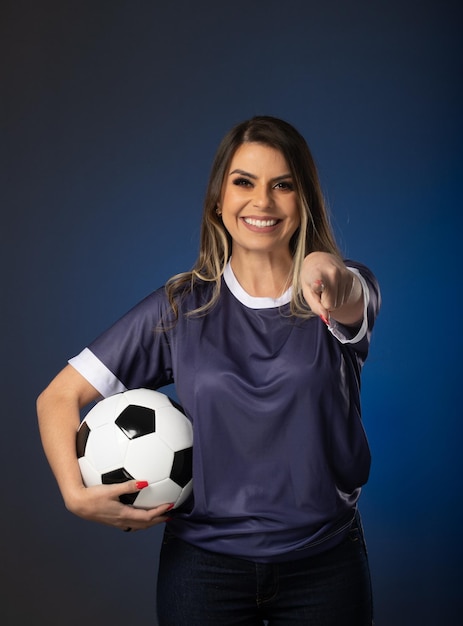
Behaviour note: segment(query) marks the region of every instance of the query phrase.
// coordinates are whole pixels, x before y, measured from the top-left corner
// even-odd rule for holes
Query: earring
[[[217,215],[220,216],[222,215],[222,212],[220,208],[219,207],[218,205],[215,210]]]

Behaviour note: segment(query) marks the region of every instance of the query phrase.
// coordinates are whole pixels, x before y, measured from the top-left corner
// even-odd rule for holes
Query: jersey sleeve
[[[162,321],[167,318],[169,307],[163,287],[143,300],[85,348],[82,352],[70,359],[69,363],[97,389],[102,396],[106,397],[127,389],[144,387],[156,389],[173,382],[172,363],[168,332],[162,328]]]
[[[335,320],[331,318],[328,328],[333,335],[340,343],[348,345],[358,354],[362,361],[366,360],[372,332],[381,304],[381,297],[379,285],[377,280],[373,273],[365,266],[359,263],[351,261],[346,261],[346,265],[359,279],[362,285],[364,304],[364,311],[362,320],[359,326],[352,327],[341,324]]]

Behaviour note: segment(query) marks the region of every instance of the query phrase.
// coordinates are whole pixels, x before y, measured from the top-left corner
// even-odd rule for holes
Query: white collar
[[[252,296],[245,291],[239,283],[235,276],[231,267],[230,261],[228,261],[223,274],[224,280],[228,288],[235,297],[239,301],[248,308],[257,309],[277,308],[289,303],[291,299],[292,291],[292,287],[291,286],[278,298]]]

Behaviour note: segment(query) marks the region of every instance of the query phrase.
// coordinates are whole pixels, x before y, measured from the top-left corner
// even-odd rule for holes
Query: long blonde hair
[[[202,306],[186,314],[205,314],[213,307],[220,294],[221,278],[232,251],[232,241],[216,210],[221,198],[222,186],[237,148],[247,142],[256,142],[279,150],[289,166],[298,200],[300,215],[300,225],[290,241],[290,249],[293,259],[292,298],[290,308],[293,315],[304,317],[312,315],[302,296],[300,274],[303,260],[311,251],[326,251],[340,256],[330,225],[317,170],[313,157],[304,138],[292,125],[278,118],[267,116],[258,116],[234,126],[225,136],[218,147],[212,166],[205,198],[201,227],[199,255],[192,270],[175,275],[167,281],[166,290],[175,320],[178,316],[178,298],[194,289],[195,285],[202,283],[213,283],[211,298]]]

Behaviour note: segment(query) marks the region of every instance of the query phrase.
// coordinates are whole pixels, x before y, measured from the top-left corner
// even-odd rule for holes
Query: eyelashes
[[[280,181],[273,186],[273,189],[277,189],[287,191],[293,191],[294,187],[293,183],[289,181]],[[252,187],[254,186],[252,181],[246,178],[242,177],[237,177],[239,178],[233,179],[233,185],[241,187]]]
[[[252,186],[252,184],[250,180],[245,178],[240,177],[233,180],[233,184],[237,186],[250,187]]]
[[[292,182],[288,181],[282,181],[278,183],[277,183],[274,188],[278,188],[280,189],[293,191],[294,190],[294,186]]]

